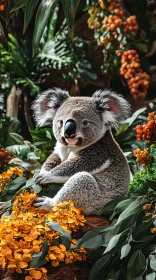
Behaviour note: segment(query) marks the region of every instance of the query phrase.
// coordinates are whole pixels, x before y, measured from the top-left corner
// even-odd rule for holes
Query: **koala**
[[[119,197],[126,195],[130,180],[130,173],[127,161],[119,146],[114,139],[111,130],[112,127],[117,128],[119,124],[129,116],[130,112],[130,106],[126,100],[120,95],[108,90],[99,90],[94,93],[92,97],[70,97],[68,92],[59,88],[54,88],[46,91],[39,95],[33,104],[34,116],[37,124],[41,126],[48,125],[53,123],[53,132],[57,141],[53,152],[42,166],[40,173],[34,175],[34,179],[38,184],[57,183],[64,183],[63,186],[53,198],[43,197],[38,198],[34,204],[37,208],[48,210],[55,204],[65,200],[72,200],[77,207],[83,207],[85,215],[99,215],[102,207],[113,199]]]

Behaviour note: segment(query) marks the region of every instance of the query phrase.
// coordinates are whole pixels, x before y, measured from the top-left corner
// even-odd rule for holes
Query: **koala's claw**
[[[33,176],[34,181],[35,179],[39,173],[35,173]]]
[[[34,178],[35,182],[38,184],[44,184],[49,182],[47,174],[43,174],[39,173],[38,174],[36,173],[33,178]]]
[[[53,204],[53,199],[49,198],[50,197],[42,196],[44,197],[40,197],[36,199],[34,204],[32,205],[38,209],[41,209],[39,210],[43,209],[48,211],[52,208]]]

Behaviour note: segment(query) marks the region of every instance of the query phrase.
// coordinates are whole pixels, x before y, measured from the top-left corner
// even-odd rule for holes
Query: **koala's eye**
[[[62,128],[63,124],[63,120],[60,120],[60,125]]]
[[[84,120],[82,124],[84,125],[82,126],[87,126],[88,125],[88,121],[86,120]]]

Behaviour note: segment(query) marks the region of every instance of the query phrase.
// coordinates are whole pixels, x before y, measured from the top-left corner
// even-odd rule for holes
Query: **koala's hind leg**
[[[91,214],[97,215],[99,214],[99,210],[103,207],[104,203],[104,198],[100,190],[94,177],[90,174],[86,172],[78,172],[69,179],[64,185],[54,198],[49,200],[47,197],[39,198],[36,203],[35,206],[41,209],[47,209],[50,205],[46,205],[50,203],[51,202],[51,208],[53,204],[66,200],[72,200],[74,203],[76,207],[82,206],[84,210],[85,215],[93,215]]]

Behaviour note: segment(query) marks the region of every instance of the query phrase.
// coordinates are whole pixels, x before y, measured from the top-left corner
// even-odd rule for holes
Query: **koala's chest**
[[[68,148],[59,144],[56,144],[55,151],[57,155],[58,155],[62,162],[63,161],[68,160],[74,158],[76,155],[77,157],[78,150],[76,149]]]

